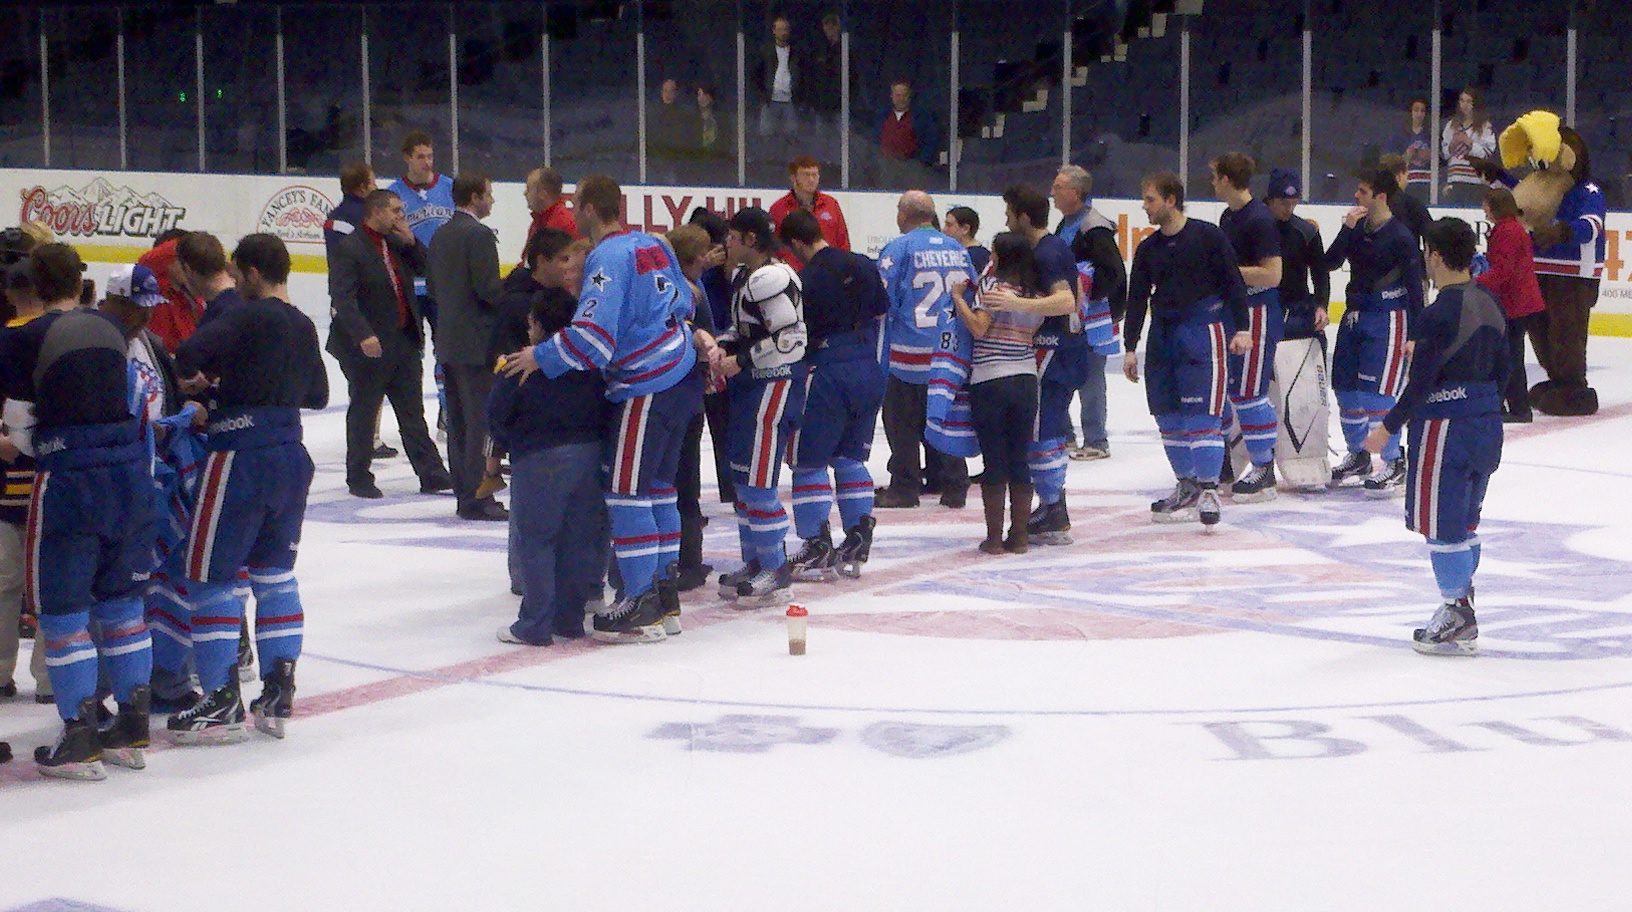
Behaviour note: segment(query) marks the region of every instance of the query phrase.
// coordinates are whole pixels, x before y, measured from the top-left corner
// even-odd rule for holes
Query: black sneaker
[[[742,608],[755,608],[788,604],[795,571],[791,562],[786,561],[776,570],[763,570],[738,586],[738,594],[735,607]]]
[[[227,684],[187,709],[173,715],[167,720],[167,728],[175,742],[182,745],[205,745],[238,743],[248,737],[245,721],[245,712],[239,693],[237,682],[229,680]]]
[[[1375,498],[1388,498],[1404,495],[1405,483],[1407,476],[1407,460],[1402,456],[1387,463],[1376,473],[1364,481],[1363,486],[1367,496]]]
[[[952,509],[962,509],[966,507],[968,485],[946,487],[941,493],[940,502],[942,506]]]
[[[262,694],[250,703],[250,709],[256,730],[280,739],[285,736],[285,723],[291,717],[295,688],[294,677],[296,660],[285,659],[275,662],[274,667],[263,680]]]
[[[831,538],[830,523],[823,522],[817,534],[811,538],[804,540],[799,551],[789,560],[794,566],[794,574],[799,580],[819,582],[836,579],[837,574],[833,564],[835,553]]]
[[[876,489],[874,504],[875,508],[915,508],[919,506],[919,496],[915,494],[908,494],[900,490],[889,487],[884,487]]]
[[[348,484],[348,493],[352,496],[364,499],[380,499],[384,496],[382,491],[372,482]]]
[[[1070,534],[1071,524],[1064,497],[1059,501],[1053,504],[1038,507],[1032,514],[1027,524],[1028,542],[1043,545],[1068,545],[1074,542]]]
[[[1270,463],[1263,465],[1255,465],[1237,479],[1233,484],[1231,490],[1232,500],[1238,504],[1264,502],[1275,499],[1277,495],[1277,482],[1274,464]]]
[[[860,518],[855,526],[846,531],[845,538],[835,551],[833,563],[839,575],[849,578],[859,578],[862,565],[866,563],[870,556],[870,548],[876,523],[875,519],[869,514]]]
[[[610,643],[643,643],[663,641],[666,637],[663,608],[658,594],[654,588],[633,599],[622,598],[603,613],[599,612],[594,616],[592,636],[597,640]]]
[[[663,614],[663,632],[670,637],[683,633],[680,621],[681,614],[680,589],[678,582],[681,573],[678,562],[671,562],[664,573],[654,576],[653,589],[657,594]]]
[[[385,459],[394,458],[400,455],[398,450],[382,442],[376,444],[372,452],[372,459]]]
[[[239,682],[248,682],[255,680],[255,657],[249,633],[249,623],[247,619],[241,626],[237,660],[237,674]]]
[[[40,747],[36,749],[35,760],[41,774],[45,776],[80,781],[99,781],[107,778],[102,759],[102,750],[97,731],[98,703],[95,697],[89,697],[80,704],[78,717],[65,722],[63,730],[54,747]]]
[[[1195,521],[1197,517],[1196,507],[1201,491],[1197,482],[1193,479],[1185,478],[1178,481],[1173,492],[1166,497],[1151,504],[1152,521],[1161,524],[1175,524]]]
[[[1437,609],[1425,628],[1415,629],[1413,635],[1413,647],[1418,652],[1427,655],[1446,655],[1457,656],[1478,654],[1478,630],[1473,608],[1468,597],[1444,603]]]
[[[1337,487],[1352,478],[1356,478],[1370,474],[1372,462],[1370,454],[1363,452],[1350,452],[1340,463],[1332,469],[1331,484]]]
[[[722,574],[718,580],[718,593],[721,598],[733,599],[737,596],[738,586],[759,573],[760,567],[758,560],[753,559],[737,570]]]
[[[100,744],[107,762],[122,767],[139,770],[145,768],[145,751],[150,745],[150,720],[151,688],[145,685],[134,688],[130,702],[119,704],[117,714],[98,731]]]
[[[699,564],[679,567],[677,574],[674,578],[679,592],[688,592],[704,586],[713,572],[713,566],[708,564]]]

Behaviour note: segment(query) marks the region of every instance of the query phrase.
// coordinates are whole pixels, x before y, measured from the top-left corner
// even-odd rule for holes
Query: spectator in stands
[[[658,103],[649,106],[647,113],[647,142],[648,176],[657,182],[679,183],[678,165],[688,151],[689,139],[697,130],[690,122],[698,116],[696,110],[680,103],[680,86],[677,80],[669,77],[661,83]]]
[[[818,190],[820,179],[820,165],[815,159],[807,155],[801,155],[788,163],[788,172],[792,190],[771,205],[769,212],[779,231],[782,222],[789,213],[798,209],[808,210],[817,217],[826,244],[847,252],[851,249],[847,226],[841,209],[836,199]],[[789,252],[784,252],[784,260],[797,271],[805,265]]]
[[[581,237],[573,214],[567,207],[563,194],[564,181],[560,173],[552,167],[544,166],[531,171],[527,176],[524,193],[532,218],[524,245],[524,250],[535,233],[543,227],[550,227],[565,231],[574,239]],[[521,265],[528,265],[524,258]]]
[[[693,122],[695,131],[693,147],[698,158],[706,164],[732,159],[735,155],[736,141],[734,126],[729,113],[721,110],[716,103],[718,93],[715,85],[706,83],[698,86],[696,90],[697,114]]]
[[[1524,340],[1529,324],[1546,307],[1536,274],[1531,237],[1520,219],[1521,212],[1510,190],[1502,187],[1485,190],[1483,205],[1486,217],[1492,226],[1487,243],[1488,269],[1476,279],[1500,302],[1507,319],[1506,325],[1510,356],[1510,372],[1503,393],[1504,405],[1502,415],[1504,423],[1529,423],[1532,419],[1526,372]]]
[[[1396,144],[1394,152],[1402,157],[1407,167],[1406,177],[1401,180],[1401,187],[1424,203],[1428,201],[1431,185],[1431,172],[1433,145],[1428,123],[1429,105],[1425,98],[1417,97],[1410,102],[1406,129]]]
[[[880,185],[893,189],[914,184],[919,176],[918,170],[910,165],[914,162],[930,168],[937,163],[939,148],[939,136],[933,116],[924,109],[913,107],[913,87],[909,80],[901,79],[892,82],[890,89],[890,105],[881,118],[880,145]]]
[[[179,344],[192,334],[202,313],[201,303],[187,292],[177,280],[176,265],[176,250],[178,241],[187,232],[177,229],[162,234],[156,239],[153,247],[138,258],[137,263],[151,270],[159,279],[165,302],[157,306],[148,327],[159,336],[168,352],[173,355]]]
[[[1441,205],[1472,207],[1482,204],[1482,192],[1488,185],[1470,162],[1470,158],[1488,158],[1497,150],[1496,138],[1481,98],[1476,89],[1469,87],[1460,92],[1457,110],[1447,121],[1442,134],[1441,153],[1447,163],[1447,183]]]
[[[793,46],[791,21],[787,15],[778,15],[773,19],[771,40],[761,45],[756,54],[752,84],[759,103],[759,135],[792,137],[798,134],[799,125],[795,102],[803,93],[803,60]]]
[[[984,271],[991,258],[991,253],[987,248],[979,244],[977,237],[980,225],[979,214],[968,206],[957,206],[948,210],[944,222],[944,233],[961,243],[969,255],[977,276]]]

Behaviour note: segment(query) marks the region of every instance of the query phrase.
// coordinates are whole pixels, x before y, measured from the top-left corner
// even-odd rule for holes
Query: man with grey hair
[[[1089,337],[1085,376],[1079,387],[1081,438],[1068,452],[1072,460],[1091,460],[1109,457],[1106,423],[1106,363],[1109,352],[1120,347],[1114,334],[1115,321],[1120,319],[1125,306],[1126,270],[1116,236],[1116,224],[1091,206],[1092,174],[1076,164],[1060,167],[1051,187],[1052,202],[1062,215],[1055,234],[1070,245],[1080,273],[1092,266],[1092,286],[1083,297],[1096,305],[1095,310],[1107,309],[1110,322],[1105,324],[1106,314],[1099,314],[1084,327]]]
[[[941,330],[952,313],[950,289],[955,280],[973,281],[975,273],[962,244],[932,227],[936,211],[931,195],[914,189],[903,194],[898,202],[897,227],[903,234],[880,252],[879,264],[890,305],[884,324],[889,354],[889,374],[883,402],[884,428],[891,452],[888,464],[891,478],[889,485],[877,492],[875,507],[916,507],[924,490],[939,488],[943,506],[963,508],[969,483],[965,460],[940,453],[923,442],[927,416],[931,358],[940,345]]]

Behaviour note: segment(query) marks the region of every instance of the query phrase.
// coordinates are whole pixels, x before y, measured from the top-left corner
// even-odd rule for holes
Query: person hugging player
[[[1408,528],[1425,536],[1436,581],[1443,601],[1425,627],[1414,630],[1413,645],[1418,652],[1435,655],[1472,655],[1478,652],[1472,581],[1480,560],[1480,544],[1476,533],[1490,477],[1499,465],[1503,440],[1502,389],[1509,369],[1503,309],[1489,291],[1471,279],[1470,268],[1478,240],[1472,228],[1457,218],[1435,220],[1425,233],[1428,272],[1438,292],[1434,302],[1413,319],[1411,338],[1415,344],[1409,383],[1378,426],[1363,441],[1364,450],[1375,454],[1394,444],[1401,429],[1409,425],[1405,518]]]

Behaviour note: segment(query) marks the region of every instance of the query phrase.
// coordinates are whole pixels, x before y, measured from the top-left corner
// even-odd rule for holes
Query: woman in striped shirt
[[[1006,287],[1024,297],[1042,297],[1044,292],[1032,246],[1021,233],[1003,233],[994,240],[992,263],[980,279],[981,298],[972,305],[964,301],[964,283],[954,283],[953,296],[958,315],[973,337],[970,400],[972,419],[985,465],[980,485],[988,534],[979,549],[987,554],[1024,553],[1027,549],[1027,526],[1033,489],[1027,457],[1028,446],[1034,435],[1038,401],[1037,360],[1033,337],[1044,318],[1028,312],[990,309],[982,302],[986,293]],[[1009,500],[1011,527],[1007,538],[1003,536],[1005,493]]]

